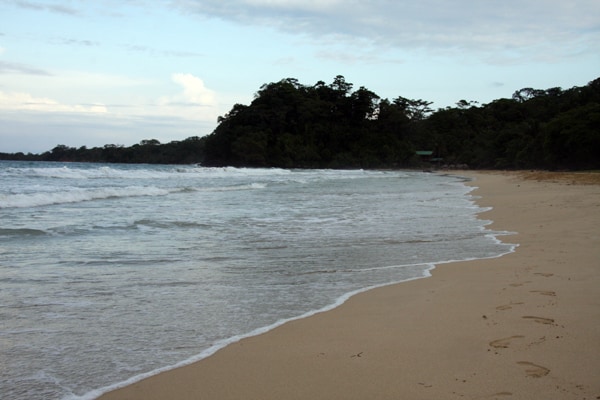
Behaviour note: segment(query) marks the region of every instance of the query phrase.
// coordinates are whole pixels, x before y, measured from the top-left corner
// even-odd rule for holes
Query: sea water
[[[434,265],[456,260],[496,257],[514,249],[495,238],[503,233],[486,230],[487,222],[476,217],[481,212],[461,178],[428,173],[395,171],[204,168],[199,166],[0,162],[0,393],[2,399],[91,399],[111,388],[203,358],[231,342],[272,328],[286,321],[337,306],[354,293],[382,285],[425,277]]]

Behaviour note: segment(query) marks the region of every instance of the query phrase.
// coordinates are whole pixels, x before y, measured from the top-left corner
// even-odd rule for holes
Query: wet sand
[[[160,374],[104,395],[101,399],[362,399],[600,399],[600,174],[571,174],[532,172],[465,172],[457,173],[473,178],[478,205],[494,208],[479,217],[493,221],[492,230],[517,232],[499,239],[520,245],[515,252],[499,258],[439,265],[432,273],[432,277],[372,290],[355,296],[336,309],[285,324],[267,333],[232,344],[200,362]]]

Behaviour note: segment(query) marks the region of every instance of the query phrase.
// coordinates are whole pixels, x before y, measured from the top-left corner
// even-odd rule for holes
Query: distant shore
[[[517,233],[499,239],[520,245],[515,252],[499,258],[446,264],[436,267],[432,277],[385,287],[358,294],[336,309],[287,323],[267,333],[232,344],[206,359],[188,366],[165,372],[100,397],[104,399],[449,399],[457,398],[508,399],[600,399],[600,230],[600,173],[492,172],[452,171],[453,175],[472,177],[479,206],[494,208],[480,216],[493,221],[493,229]]]

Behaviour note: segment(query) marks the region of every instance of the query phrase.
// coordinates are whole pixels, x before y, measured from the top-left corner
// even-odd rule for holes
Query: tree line
[[[514,169],[532,168],[555,169],[600,169],[600,77],[584,86],[564,90],[558,87],[544,89],[524,88],[516,91],[511,98],[498,99],[483,105],[461,99],[454,107],[432,110],[430,101],[398,97],[389,101],[364,87],[353,90],[354,85],[338,74],[330,84],[320,81],[313,85],[303,85],[294,77],[262,85],[249,105],[235,104],[227,114],[218,118],[218,125],[210,135],[162,144],[154,138],[129,147],[114,145],[92,148],[76,148],[60,145],[42,154],[0,153],[0,159],[137,163],[197,163],[208,166],[307,168],[404,168],[419,167],[426,163],[438,165],[461,165],[481,169],[491,168]]]

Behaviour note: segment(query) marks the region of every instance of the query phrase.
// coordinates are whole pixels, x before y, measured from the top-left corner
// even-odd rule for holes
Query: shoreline
[[[427,275],[395,282],[387,283],[363,288],[346,293],[338,298],[336,301],[320,309],[312,310],[298,316],[278,321],[270,325],[258,328],[246,333],[233,336],[219,341],[215,344],[200,353],[180,362],[176,364],[163,367],[144,373],[134,376],[124,381],[115,384],[91,391],[81,396],[75,396],[72,398],[82,400],[91,399],[101,399],[106,395],[135,384],[141,381],[152,378],[163,373],[189,366],[202,361],[212,356],[228,346],[250,338],[266,334],[273,330],[278,328],[285,324],[311,317],[317,314],[326,313],[343,305],[351,298],[362,293],[378,289],[389,286],[398,285],[416,280],[425,279],[432,277],[431,272],[438,265],[457,262],[455,260],[434,264],[421,264],[429,266],[425,271]],[[501,257],[502,255],[489,257],[490,258]]]
[[[587,318],[587,328],[591,328],[582,347],[588,349],[587,363],[582,363],[582,354],[577,354],[578,368],[564,351],[560,351],[568,368],[561,369],[559,360],[539,353],[542,348],[561,348],[562,342],[570,342],[569,347],[579,349],[564,333],[570,325],[541,309],[556,309],[562,296],[552,281],[565,272],[562,261],[544,265],[548,272],[534,272],[541,266],[529,265],[535,253],[526,239],[532,236],[544,236],[542,232],[531,232],[535,207],[531,208],[532,196],[538,201],[564,194],[565,183],[529,180],[514,173],[452,171],[452,175],[466,176],[477,180],[464,183],[479,187],[475,202],[481,207],[495,207],[478,215],[493,221],[488,227],[498,225],[500,230],[517,232],[519,247],[514,252],[493,258],[438,264],[430,277],[368,290],[352,295],[338,307],[289,321],[267,332],[232,343],[200,361],[186,366],[166,371],[104,395],[99,399],[203,398],[210,399],[245,398],[249,399],[288,398],[451,398],[460,396],[491,398],[532,395],[548,398],[594,398],[600,394],[600,386],[594,379],[594,371],[600,371],[600,363],[594,360],[600,349],[600,318]],[[592,238],[579,237],[580,253],[587,253],[586,272],[593,278],[583,282],[596,307],[586,307],[587,317],[598,317],[599,296],[589,289],[598,279],[599,267],[590,264],[600,259]],[[592,215],[587,218],[588,227],[598,223],[598,203],[599,187],[575,185],[586,199]],[[560,204],[568,212],[574,210],[565,202]],[[579,378],[572,376],[571,370],[580,370]],[[548,237],[540,239],[554,249]],[[518,197],[526,186],[527,197]],[[527,290],[536,283],[540,289]],[[511,207],[511,201],[516,201],[517,207]]]

